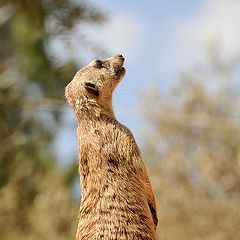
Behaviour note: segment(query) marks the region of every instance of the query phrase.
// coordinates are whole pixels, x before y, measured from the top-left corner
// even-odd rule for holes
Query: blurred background
[[[64,87],[73,77],[76,71],[94,58],[104,58],[120,53],[125,56],[127,72],[126,76],[119,86],[114,97],[114,105],[117,118],[132,130],[141,148],[157,200],[159,220],[158,234],[161,240],[203,240],[240,240],[240,40],[240,0],[212,0],[150,1],[128,1],[34,0],[0,0],[0,239],[7,239],[42,239],[73,239],[75,235],[80,193],[79,189],[75,116],[64,100]]]

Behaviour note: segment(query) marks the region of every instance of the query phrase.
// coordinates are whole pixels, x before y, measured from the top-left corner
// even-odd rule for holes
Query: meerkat
[[[79,221],[76,236],[77,240],[147,240],[153,240],[157,239],[156,228],[158,221],[156,211],[156,205],[154,195],[151,186],[139,149],[133,136],[129,129],[117,121],[113,111],[112,102],[113,91],[123,78],[126,71],[123,66],[125,58],[121,55],[117,55],[103,61],[99,60],[94,60],[78,71],[73,79],[67,86],[65,90],[65,95],[68,102],[75,112],[78,125],[77,129],[79,162],[79,168],[81,191],[81,200],[79,214]]]

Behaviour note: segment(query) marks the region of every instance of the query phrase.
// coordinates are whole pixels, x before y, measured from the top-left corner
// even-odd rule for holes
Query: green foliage
[[[160,239],[164,240],[189,239],[196,240],[200,239],[217,240],[240,239],[240,210],[239,206],[240,192],[240,132],[239,121],[240,117],[239,106],[240,101],[239,94],[240,83],[236,83],[236,71],[239,67],[238,63],[223,63],[217,58],[212,59],[204,70],[199,72],[185,74],[176,82],[168,96],[162,97],[157,93],[152,92],[148,97],[146,111],[152,132],[146,138],[145,158],[151,161],[149,165],[154,190],[157,194],[160,221],[159,228]]]
[[[104,19],[103,14],[92,6],[80,1],[75,4],[71,1],[63,0],[59,1],[51,0],[19,1],[11,0],[9,1],[0,1],[0,142],[0,234],[2,239],[70,239],[74,233],[76,214],[76,206],[69,189],[73,180],[73,168],[77,174],[77,167],[70,166],[69,169],[59,169],[55,160],[52,143],[55,133],[59,130],[64,102],[63,98],[65,85],[72,77],[78,68],[75,60],[70,58],[65,61],[59,61],[58,56],[52,56],[49,52],[49,44],[51,40],[59,38],[65,39],[74,35],[74,30],[76,26],[87,22],[93,24],[101,23]]]

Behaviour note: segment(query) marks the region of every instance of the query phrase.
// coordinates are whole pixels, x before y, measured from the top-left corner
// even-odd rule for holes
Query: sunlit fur
[[[65,94],[68,102],[74,110],[76,114],[78,125],[77,131],[78,139],[79,168],[81,187],[81,200],[78,225],[76,239],[93,240],[99,239],[110,240],[153,240],[157,239],[156,234],[156,229],[157,221],[155,200],[139,149],[130,130],[117,121],[113,112],[112,103],[112,92],[124,76],[126,70],[122,68],[124,61],[124,57],[118,55],[103,61],[103,67],[98,67],[96,59],[80,70],[66,88]],[[99,91],[99,96],[95,95],[84,86],[86,82],[93,84]]]

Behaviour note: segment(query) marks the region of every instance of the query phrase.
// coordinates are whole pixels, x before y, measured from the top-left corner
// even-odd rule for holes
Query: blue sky
[[[188,0],[168,1],[170,0],[140,1],[135,0],[129,1],[91,0],[92,3],[99,7],[104,11],[108,13],[108,21],[101,26],[94,27],[90,25],[84,26],[84,30],[88,33],[89,38],[94,40],[96,44],[107,50],[110,54],[102,57],[109,57],[113,54],[122,53],[126,59],[125,65],[127,70],[126,75],[114,95],[114,107],[118,120],[128,126],[133,132],[136,138],[137,142],[141,143],[141,130],[144,122],[140,112],[141,96],[152,88],[156,88],[162,92],[166,92],[174,79],[183,71],[191,70],[195,66],[204,62],[207,44],[211,41],[220,40],[221,46],[221,53],[224,59],[230,58],[239,53],[240,49],[240,34],[237,23],[240,23],[240,1],[234,0]],[[76,154],[76,138],[73,113],[68,109],[65,120],[66,130],[60,133],[56,143],[58,150],[58,156],[62,156],[62,160],[66,161]],[[82,48],[77,51],[77,47],[72,51],[76,53],[76,59],[81,51],[81,61],[87,64],[90,60],[88,55],[100,58],[98,54],[88,49],[84,52]],[[61,147],[64,143],[65,147]]]

